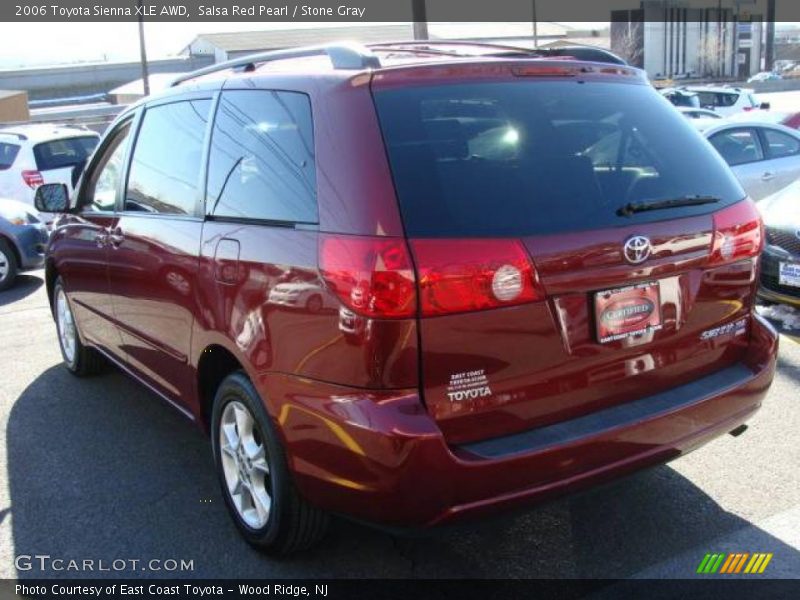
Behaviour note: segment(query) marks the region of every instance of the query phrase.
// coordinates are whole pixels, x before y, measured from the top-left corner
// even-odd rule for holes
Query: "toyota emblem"
[[[627,261],[632,264],[638,264],[642,263],[648,259],[652,252],[652,245],[648,237],[643,236],[637,235],[631,237],[624,242],[623,253]]]

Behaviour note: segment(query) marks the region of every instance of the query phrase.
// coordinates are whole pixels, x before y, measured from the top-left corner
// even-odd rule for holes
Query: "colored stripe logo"
[[[760,574],[764,572],[767,566],[773,557],[773,553],[707,553],[702,560],[696,570],[697,574]]]

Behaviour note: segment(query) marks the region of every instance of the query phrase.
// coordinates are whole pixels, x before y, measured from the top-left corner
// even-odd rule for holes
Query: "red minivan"
[[[365,47],[342,45],[276,52],[211,67],[182,78],[168,91],[128,108],[112,125],[86,167],[71,203],[62,185],[41,186],[36,200],[42,210],[62,212],[48,248],[46,280],[66,367],[78,376],[94,372],[106,359],[130,374],[209,432],[225,501],[246,540],[276,554],[303,549],[321,538],[331,513],[393,528],[433,526],[540,501],[677,457],[726,432],[736,432],[759,407],[773,379],[778,342],[775,331],[753,311],[763,234],[758,213],[720,157],[678,112],[650,86],[643,72],[623,65],[541,58],[484,45],[429,43]]]

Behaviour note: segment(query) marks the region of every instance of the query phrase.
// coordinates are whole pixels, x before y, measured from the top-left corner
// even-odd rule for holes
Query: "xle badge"
[[[492,394],[484,369],[452,374],[450,380],[448,387],[448,396],[451,402],[458,402],[486,397]]]

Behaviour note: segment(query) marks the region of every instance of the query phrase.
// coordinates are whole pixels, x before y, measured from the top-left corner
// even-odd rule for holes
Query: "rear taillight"
[[[714,214],[713,218],[714,226],[713,246],[710,262],[714,265],[725,264],[748,258],[757,257],[762,251],[764,242],[763,223],[759,212],[752,200],[748,198]]]
[[[319,263],[321,273],[329,286],[344,304],[353,311],[364,316],[376,318],[405,318],[416,316],[416,287],[413,266],[405,241],[397,238],[344,236],[323,234],[320,238]]]
[[[23,170],[21,173],[23,179],[26,185],[27,185],[32,189],[36,188],[44,183],[42,175],[39,171],[31,170]]]
[[[415,259],[419,281],[421,316],[431,316],[486,309],[521,304],[544,299],[544,293],[528,254],[519,240],[491,239],[457,240],[419,239],[410,242]]]

